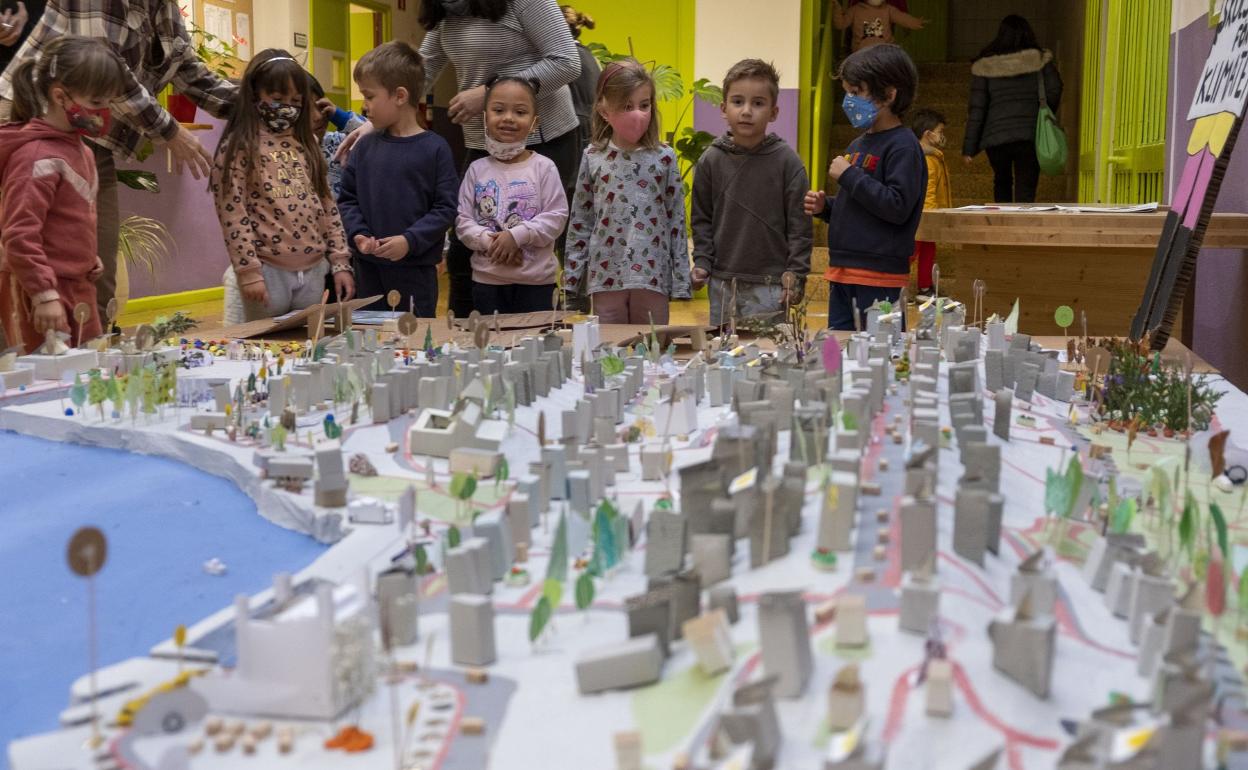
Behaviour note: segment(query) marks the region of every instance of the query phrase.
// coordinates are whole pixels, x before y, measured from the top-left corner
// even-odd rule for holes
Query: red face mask
[[[70,97],[69,104],[64,108],[69,123],[78,134],[91,138],[100,138],[107,134],[111,119],[111,112],[109,107],[95,109],[84,107]]]

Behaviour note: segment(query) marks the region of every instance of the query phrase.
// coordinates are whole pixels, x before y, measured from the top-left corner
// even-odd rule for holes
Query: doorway
[[[374,6],[360,2],[352,2],[348,5],[349,19],[349,66],[352,72],[359,60],[368,52],[384,43],[388,38],[389,9],[383,6]],[[352,78],[350,88],[350,109],[358,113],[363,107],[363,96]]]
[[[358,110],[362,100],[355,88],[352,76],[355,64],[366,53],[391,37],[391,9],[389,3],[372,0],[311,0],[312,58],[312,71],[324,88],[328,97],[338,105]]]

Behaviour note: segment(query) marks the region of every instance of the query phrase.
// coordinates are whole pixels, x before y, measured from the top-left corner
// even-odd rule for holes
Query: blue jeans
[[[866,329],[866,312],[876,300],[895,302],[899,301],[901,289],[829,282],[828,328],[835,330],[844,330],[853,331],[855,327],[853,312],[855,302],[859,313],[859,327]]]

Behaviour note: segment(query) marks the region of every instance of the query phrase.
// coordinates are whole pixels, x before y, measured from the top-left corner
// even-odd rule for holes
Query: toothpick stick
[[[319,341],[322,332],[327,305],[329,297],[329,289],[323,291],[316,327],[312,342],[311,350],[314,351]],[[309,356],[312,356],[310,351]]]

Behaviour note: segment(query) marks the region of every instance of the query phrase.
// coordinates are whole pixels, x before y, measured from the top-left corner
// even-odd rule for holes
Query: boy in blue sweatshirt
[[[435,317],[438,295],[437,265],[441,262],[446,232],[456,219],[459,183],[449,146],[440,136],[421,128],[418,118],[419,95],[424,84],[424,70],[420,55],[407,44],[396,40],[370,51],[358,62],[354,74],[375,132],[361,139],[353,149],[343,174],[338,206],[355,258],[357,296],[366,297],[398,290],[402,296],[400,307],[406,310],[411,302],[418,317]],[[371,308],[386,309],[385,301],[378,301]]]
[[[839,75],[846,94],[842,106],[853,127],[867,130],[850,144],[845,154],[832,160],[828,175],[839,183],[839,192],[831,199],[821,190],[806,193],[805,212],[828,221],[829,267],[824,277],[829,281],[829,329],[854,330],[853,307],[857,307],[864,327],[866,310],[877,300],[897,301],[909,278],[909,259],[915,248],[915,235],[921,218],[927,184],[927,166],[919,141],[901,120],[912,103],[917,89],[917,68],[900,46],[882,44],[858,50],[843,62]]]

